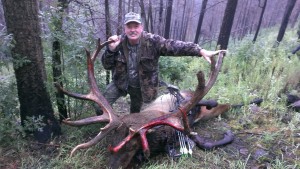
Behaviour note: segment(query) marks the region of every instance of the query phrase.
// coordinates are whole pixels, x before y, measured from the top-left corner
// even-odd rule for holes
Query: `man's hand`
[[[108,45],[109,50],[113,52],[115,52],[116,47],[120,44],[121,40],[121,34],[120,36],[116,35],[114,35],[110,37],[109,36],[108,41],[112,40],[113,42]]]
[[[204,57],[204,59],[208,61],[210,64],[211,62],[211,57],[215,55],[220,53],[221,52],[225,52],[228,50],[220,50],[214,51],[210,51],[203,49],[200,50],[200,55]]]

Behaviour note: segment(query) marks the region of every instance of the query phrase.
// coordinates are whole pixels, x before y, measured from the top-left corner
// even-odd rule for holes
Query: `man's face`
[[[130,22],[126,24],[125,27],[125,33],[129,39],[129,40],[133,41],[137,41],[140,37],[143,30],[143,28],[142,24],[140,24],[136,22]]]

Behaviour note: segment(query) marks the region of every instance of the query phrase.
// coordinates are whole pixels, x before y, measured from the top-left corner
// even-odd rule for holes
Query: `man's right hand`
[[[114,35],[108,38],[108,42],[109,41],[111,40],[115,42],[110,43],[108,46],[110,51],[115,52],[116,47],[120,44],[121,40],[121,35],[117,36],[119,35]]]

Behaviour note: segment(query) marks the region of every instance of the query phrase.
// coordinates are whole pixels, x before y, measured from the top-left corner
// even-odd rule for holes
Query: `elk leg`
[[[216,147],[218,147],[223,146],[232,142],[234,138],[234,134],[230,131],[228,131],[224,134],[224,138],[220,140],[216,141],[207,141],[203,138],[197,134],[195,133],[194,135],[194,133],[189,136],[196,144],[199,148],[206,150],[210,150]]]

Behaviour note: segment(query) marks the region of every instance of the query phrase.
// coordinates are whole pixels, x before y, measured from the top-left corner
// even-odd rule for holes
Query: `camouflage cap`
[[[130,22],[133,22],[142,23],[141,18],[142,17],[138,14],[133,12],[130,12],[125,15],[124,24],[126,24]]]

